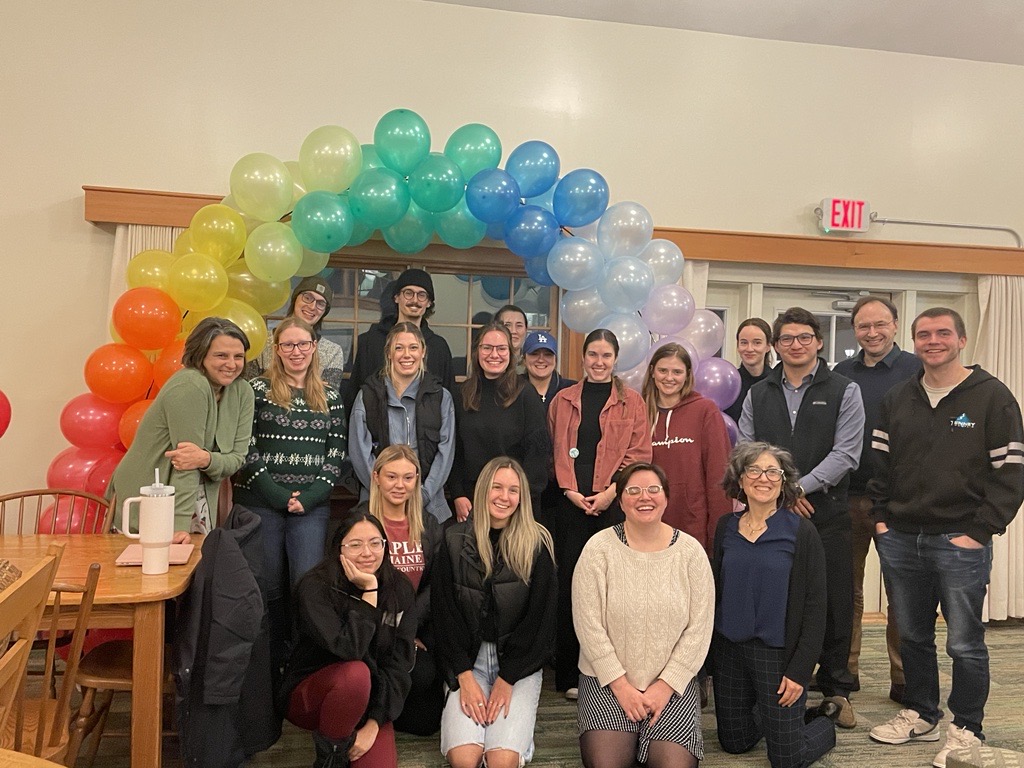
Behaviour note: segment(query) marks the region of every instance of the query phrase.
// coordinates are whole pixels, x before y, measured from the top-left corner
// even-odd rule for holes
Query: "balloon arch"
[[[343,126],[321,126],[305,137],[295,161],[284,162],[266,153],[251,153],[238,160],[230,173],[230,196],[198,211],[171,251],[147,250],[132,257],[127,272],[128,289],[117,301],[112,312],[112,342],[95,349],[84,366],[88,392],[71,399],[60,414],[61,431],[72,444],[52,461],[46,477],[50,487],[82,488],[101,494],[158,389],[181,365],[184,338],[202,317],[221,316],[235,321],[250,338],[249,360],[259,355],[268,339],[264,316],[281,307],[290,297],[290,278],[319,274],[334,250],[365,243],[377,229],[391,249],[404,254],[420,252],[436,237],[455,249],[473,248],[486,237],[501,241],[524,261],[525,273],[538,284],[563,288],[560,318],[571,329],[584,333],[601,326],[613,330],[620,343],[620,376],[638,389],[652,350],[671,340],[684,345],[693,360],[697,389],[724,408],[732,404],[741,388],[739,374],[731,364],[713,356],[724,341],[724,326],[715,313],[695,307],[691,293],[679,285],[685,257],[669,240],[653,240],[653,219],[639,202],[609,203],[609,186],[600,172],[584,168],[562,173],[557,151],[544,141],[528,141],[515,148],[498,168],[503,152],[498,134],[483,124],[465,124],[450,135],[442,152],[432,152],[429,126],[416,112],[398,108],[379,118],[371,144],[363,144]],[[733,436],[736,425],[723,414]]]

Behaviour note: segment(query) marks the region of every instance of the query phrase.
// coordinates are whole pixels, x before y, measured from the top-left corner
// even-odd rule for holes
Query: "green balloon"
[[[362,172],[353,182],[349,191],[349,203],[354,216],[372,229],[385,228],[397,223],[409,208],[410,198],[405,180],[396,172],[389,168],[374,168]]]
[[[467,181],[473,178],[479,171],[498,167],[502,154],[501,142],[496,133],[486,125],[471,123],[458,128],[449,138],[445,146],[444,154],[458,165]]]
[[[362,144],[361,147],[362,154],[361,169],[363,171],[373,168],[385,167],[381,160],[377,152],[376,147],[372,144]]]
[[[425,210],[436,213],[446,211],[454,207],[465,194],[465,180],[461,171],[456,163],[441,153],[431,153],[416,168],[409,177],[408,186],[412,200]]]
[[[385,166],[398,172],[403,176],[407,176],[428,156],[430,149],[430,132],[424,120],[417,113],[404,109],[397,109],[387,113],[377,123],[374,133],[374,144],[381,160]]]
[[[480,243],[486,234],[487,225],[474,217],[468,208],[464,196],[454,208],[436,215],[435,220],[435,226],[440,239],[453,248],[466,249],[473,247]]]
[[[424,210],[413,201],[404,216],[396,223],[382,231],[386,242],[394,251],[406,254],[416,253],[424,249],[431,241],[433,234],[434,214]]]

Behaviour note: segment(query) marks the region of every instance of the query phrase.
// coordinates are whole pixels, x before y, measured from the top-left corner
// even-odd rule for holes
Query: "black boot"
[[[350,764],[348,752],[354,740],[354,735],[340,742],[336,742],[317,732],[313,732],[313,737],[316,755],[312,768],[347,768]]]

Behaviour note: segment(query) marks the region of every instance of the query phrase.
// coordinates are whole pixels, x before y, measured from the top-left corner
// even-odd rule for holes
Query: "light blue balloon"
[[[595,286],[583,290],[566,292],[563,296],[560,305],[560,317],[563,323],[572,330],[582,333],[587,333],[599,327],[600,320],[609,314],[609,310],[602,300]]]
[[[417,253],[425,248],[430,242],[433,235],[434,215],[418,206],[415,202],[411,202],[404,216],[396,223],[382,230],[385,241],[396,252],[407,254]]]
[[[631,369],[643,362],[651,346],[651,339],[650,332],[638,313],[614,313],[602,319],[597,327],[606,328],[614,334],[619,344],[619,352],[616,361],[616,369],[622,371]]]
[[[554,212],[553,198],[558,179],[546,192],[533,197],[527,197],[525,200],[526,204],[532,205],[536,205],[549,211]]]
[[[441,240],[453,248],[464,249],[473,247],[481,242],[487,231],[487,225],[471,215],[464,197],[451,209],[435,215],[435,222],[436,230]]]
[[[353,234],[353,217],[347,199],[329,191],[311,191],[298,200],[294,208],[291,221],[293,234],[305,248],[318,253],[331,253],[346,245]]]
[[[505,171],[498,169],[486,169],[473,176],[466,189],[466,198],[469,209],[475,217],[487,224],[505,220],[519,204],[521,195],[517,182]]]
[[[516,208],[505,221],[504,238],[509,250],[525,259],[531,259],[546,255],[559,238],[559,226],[553,214],[539,207],[526,205]]]
[[[596,286],[602,276],[605,263],[604,256],[596,244],[579,237],[563,237],[557,241],[550,251],[547,258],[547,269],[554,282],[562,288],[569,291],[577,291]]]
[[[552,146],[542,141],[528,141],[513,150],[506,161],[505,170],[518,182],[522,196],[527,198],[540,195],[551,188],[557,179],[560,168],[560,161],[556,152]]]
[[[609,261],[605,266],[604,274],[598,288],[602,299],[612,312],[629,313],[637,311],[646,303],[654,285],[654,276],[650,267],[635,257],[621,257]]]
[[[577,227],[586,225],[598,219],[608,206],[609,192],[607,181],[598,173],[590,169],[577,169],[569,173],[559,181],[555,189],[553,200],[555,216],[560,225],[567,227]]]

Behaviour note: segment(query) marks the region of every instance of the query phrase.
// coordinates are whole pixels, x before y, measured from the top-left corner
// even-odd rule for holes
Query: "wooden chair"
[[[63,546],[51,545],[45,558],[28,569],[10,586],[0,592],[0,733],[4,729],[13,711],[21,689],[29,656],[63,551]]]
[[[53,534],[108,533],[111,529],[114,511],[112,501],[83,490],[47,488],[21,491],[0,496],[0,534],[19,535],[38,533]],[[14,530],[7,529],[9,519],[18,521]],[[52,504],[53,512],[43,519],[43,513],[48,511]]]
[[[38,697],[30,696],[24,689],[15,710],[17,714],[13,727],[10,719],[0,738],[0,747],[12,749],[49,760],[63,762],[70,742],[71,700],[75,686],[76,673],[82,656],[82,648],[100,574],[100,564],[94,563],[89,567],[84,585],[55,582],[52,587],[53,601],[48,627],[49,631],[43,679]],[[70,641],[70,651],[58,692],[53,696],[56,647],[59,627],[62,618],[66,619],[69,611],[76,617]],[[78,605],[67,599],[69,595],[78,595]]]

